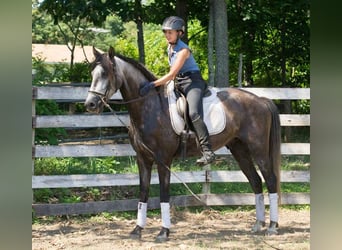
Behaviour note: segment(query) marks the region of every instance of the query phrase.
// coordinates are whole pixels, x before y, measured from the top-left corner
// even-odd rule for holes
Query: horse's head
[[[108,53],[104,53],[102,54],[93,47],[93,51],[95,59],[91,64],[91,70],[92,80],[90,88],[84,105],[89,112],[94,112],[99,113],[103,111],[104,103],[121,87],[122,83],[119,79],[116,68],[116,64],[114,56],[114,51],[113,47],[109,47]]]

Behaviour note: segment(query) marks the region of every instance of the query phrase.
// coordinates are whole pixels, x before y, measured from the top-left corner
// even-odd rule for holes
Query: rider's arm
[[[157,86],[163,85],[165,84],[171,80],[175,79],[175,78],[182,67],[187,58],[190,56],[190,50],[188,49],[181,49],[177,54],[177,58],[176,60],[170,69],[170,70],[167,74],[160,78],[154,81],[156,87]]]

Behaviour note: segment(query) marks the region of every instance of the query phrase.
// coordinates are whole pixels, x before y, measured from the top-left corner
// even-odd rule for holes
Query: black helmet
[[[170,16],[165,19],[162,25],[162,30],[172,30],[183,31],[181,32],[185,33],[185,23],[183,19],[179,17],[175,16]]]

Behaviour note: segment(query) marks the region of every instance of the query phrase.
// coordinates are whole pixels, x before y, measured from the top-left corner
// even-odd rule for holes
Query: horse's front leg
[[[161,208],[162,226],[161,230],[157,236],[156,241],[162,242],[168,240],[171,226],[170,205],[169,201],[170,199],[170,169],[171,161],[166,163],[166,162],[159,161],[158,164],[158,171],[160,187],[160,204]]]
[[[136,226],[130,234],[131,238],[138,238],[140,239],[142,235],[142,231],[146,224],[147,216],[147,203],[149,195],[150,182],[151,178],[151,173],[153,161],[148,159],[144,159],[144,158],[138,155],[137,158],[137,162],[139,170],[140,188],[140,193],[139,197],[140,199],[138,204],[137,215],[137,221]]]

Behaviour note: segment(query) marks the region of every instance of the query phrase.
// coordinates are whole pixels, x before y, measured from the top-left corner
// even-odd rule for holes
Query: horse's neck
[[[120,88],[120,92],[123,98],[124,102],[128,102],[127,107],[130,114],[130,118],[133,123],[132,125],[134,126],[134,123],[138,123],[141,121],[144,111],[145,102],[148,101],[146,98],[141,100],[137,100],[141,98],[139,94],[139,89],[140,83],[146,80],[142,73],[129,63],[121,59],[116,57],[116,61],[117,71],[118,76],[122,82],[122,84]]]
[[[117,57],[116,61],[118,73],[120,73],[123,81],[120,91],[125,102],[131,102],[127,105],[131,120],[139,124],[145,119],[155,119],[155,115],[150,108],[153,107],[157,113],[158,112],[164,113],[167,108],[168,104],[167,98],[164,94],[164,87],[162,86],[158,88],[160,93],[151,94],[147,97],[142,99],[139,93],[139,88],[141,83],[147,80],[145,76],[139,70],[129,63]]]
[[[126,62],[119,58],[116,58],[117,72],[119,77],[122,82],[121,86],[120,91],[123,97],[124,101],[130,101],[139,97],[139,89],[140,81],[141,83],[144,79],[143,75],[136,69],[130,64]]]

